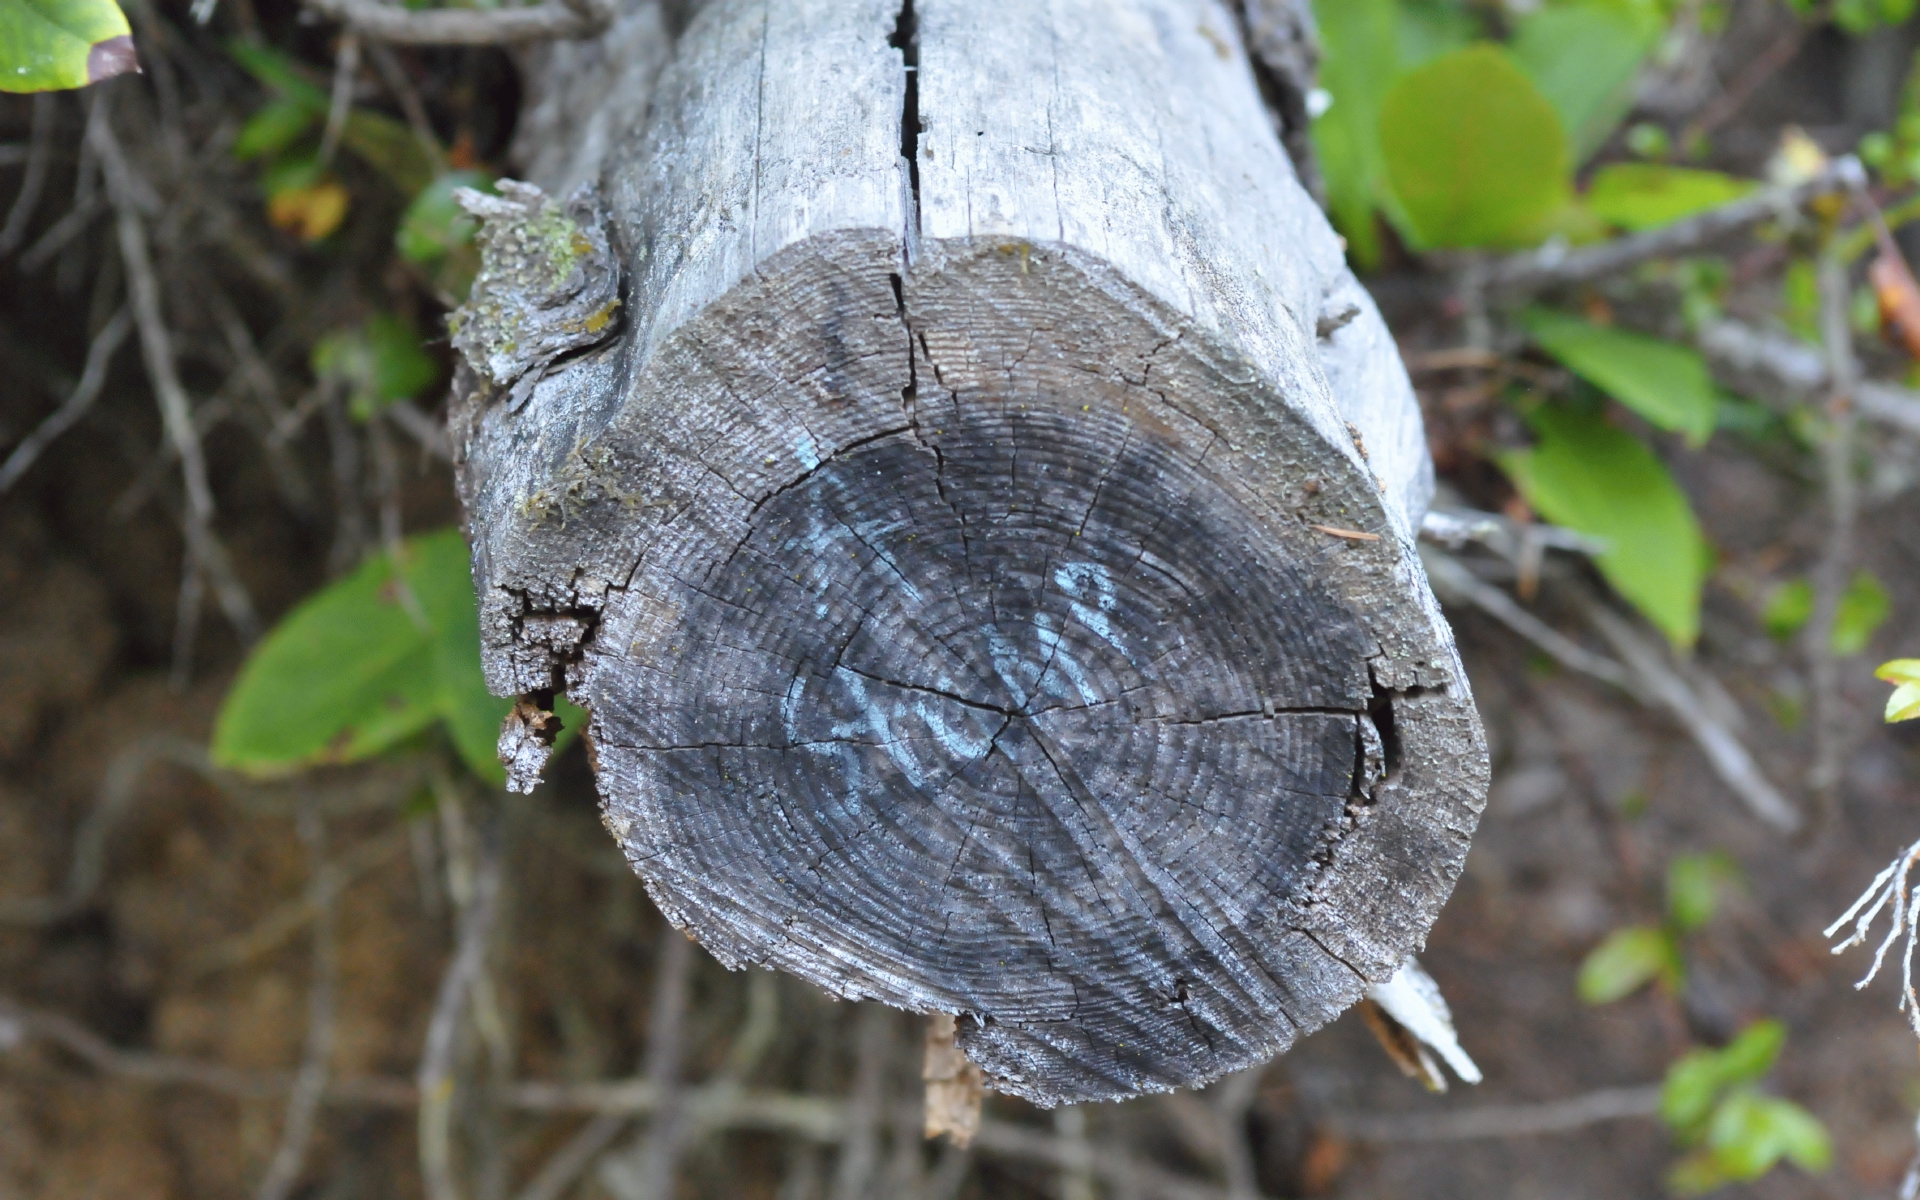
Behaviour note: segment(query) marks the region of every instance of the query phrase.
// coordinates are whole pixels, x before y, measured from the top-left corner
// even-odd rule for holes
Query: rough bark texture
[[[1463,674],[1413,547],[1432,483],[1418,411],[1388,332],[1281,150],[1230,10],[1202,0],[715,0],[693,12],[669,52],[637,57],[647,118],[610,135],[599,191],[562,208],[527,191],[485,203],[487,265],[457,336],[470,352],[453,418],[492,688],[538,699],[561,687],[586,707],[607,822],[662,909],[726,964],[777,966],[843,995],[958,1016],[958,1042],[996,1087],[1044,1103],[1111,1098],[1199,1083],[1267,1058],[1345,1008],[1419,946],[1460,870],[1487,783],[1484,745]],[[540,182],[564,185],[592,158],[555,150]],[[593,305],[611,271],[620,281],[618,321]]]

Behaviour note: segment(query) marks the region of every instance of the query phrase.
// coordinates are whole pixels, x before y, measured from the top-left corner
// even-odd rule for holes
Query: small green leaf
[[[1669,1171],[1666,1180],[1669,1188],[1675,1193],[1682,1196],[1702,1195],[1725,1186],[1733,1181],[1720,1166],[1711,1151],[1702,1149],[1686,1156]]]
[[[338,382],[348,388],[350,413],[363,422],[396,401],[412,398],[440,378],[440,365],[421,348],[421,338],[409,323],[392,314],[378,313],[359,327],[339,330],[320,339],[312,353],[312,367],[317,378]]]
[[[1652,229],[1749,195],[1758,185],[1723,173],[1651,163],[1620,163],[1603,166],[1595,173],[1585,198],[1590,209],[1607,222],[1630,231]]]
[[[1316,0],[1314,7],[1322,45],[1319,79],[1332,98],[1332,106],[1313,124],[1311,132],[1327,188],[1329,209],[1356,263],[1367,269],[1377,264],[1381,249],[1374,215],[1385,186],[1385,159],[1380,146],[1379,118],[1381,101],[1400,72],[1397,50],[1399,9],[1394,0]]]
[[[1523,321],[1530,336],[1549,353],[1591,383],[1660,428],[1682,432],[1693,446],[1703,443],[1715,428],[1719,398],[1704,359],[1691,349],[1642,334],[1595,325],[1583,319],[1537,307],[1527,312]]]
[[[493,191],[493,179],[479,171],[453,171],[443,173],[417,195],[403,214],[395,244],[403,257],[414,263],[425,264],[439,260],[458,247],[469,243],[478,223],[460,208],[452,194],[459,188],[470,188],[489,193]]]
[[[1789,1101],[1748,1090],[1737,1090],[1726,1098],[1712,1116],[1706,1142],[1717,1166],[1731,1181],[1757,1180],[1787,1156],[1804,1169],[1820,1172],[1831,1164],[1831,1141],[1823,1124],[1801,1107]]]
[[[1805,579],[1795,579],[1781,584],[1773,590],[1761,614],[1762,623],[1769,636],[1780,642],[1790,641],[1811,620],[1815,603],[1815,593],[1811,582]]]
[[[1631,435],[1611,426],[1596,415],[1545,404],[1530,419],[1541,440],[1532,450],[1505,454],[1498,461],[1531,505],[1549,520],[1600,540],[1606,546],[1595,562],[1614,588],[1678,645],[1690,645],[1697,637],[1700,596],[1709,563],[1704,542],[1688,501],[1657,457]]]
[[[412,540],[406,575],[433,628],[433,655],[438,686],[438,703],[455,746],[473,774],[494,784],[504,784],[505,773],[496,753],[501,725],[513,701],[492,696],[486,688],[481,665],[477,609],[473,587],[469,548],[457,530],[447,530]]]
[[[1717,1055],[1723,1083],[1734,1084],[1756,1081],[1770,1071],[1777,1059],[1786,1039],[1786,1028],[1779,1021],[1769,1018],[1755,1021],[1747,1026]]]
[[[79,88],[139,68],[127,20],[115,0],[0,0],[0,91],[19,93]]]
[[[1576,162],[1599,150],[1632,106],[1632,85],[1641,64],[1662,30],[1659,16],[1645,5],[1625,0],[1577,0],[1571,3],[1542,6],[1519,20],[1510,49],[1515,61],[1530,76],[1559,117],[1573,145]]]
[[[1920,659],[1898,659],[1884,664],[1875,672],[1878,678],[1896,685],[1896,689],[1889,698],[1884,719],[1889,723],[1920,719]]]
[[[258,42],[236,39],[228,44],[228,53],[257,81],[282,97],[296,102],[323,116],[329,109],[329,93],[315,80],[319,77],[312,68],[279,51]]]
[[[1855,574],[1841,598],[1836,614],[1831,639],[1832,652],[1839,657],[1848,657],[1864,652],[1873,634],[1891,614],[1891,600],[1883,585],[1869,572],[1862,570]]]
[[[1578,979],[1578,993],[1583,1002],[1594,1005],[1606,1004],[1626,997],[1657,978],[1670,986],[1678,986],[1682,970],[1678,950],[1667,931],[1653,927],[1629,927],[1615,931],[1590,953],[1582,963]]]
[[[408,612],[391,565],[383,555],[303,602],[255,648],[226,699],[216,723],[211,756],[221,766],[256,775],[275,775],[320,762],[352,762],[374,755],[427,728],[437,715],[437,687],[429,630],[422,615]]]
[[[1662,1120],[1684,1141],[1695,1139],[1703,1127],[1726,1083],[1718,1052],[1711,1049],[1699,1048],[1688,1052],[1670,1066],[1663,1082],[1660,1112]]]
[[[241,129],[233,148],[234,158],[244,161],[282,151],[318,125],[324,118],[324,113],[313,110],[301,101],[283,97],[269,103],[256,112]]]
[[[1540,225],[1568,200],[1570,155],[1566,136],[1551,105],[1500,47],[1482,43],[1444,56],[1404,76],[1381,102],[1379,134],[1389,182],[1417,241],[1432,248],[1507,244],[1527,230]]]
[[[1887,682],[1902,685],[1920,685],[1920,659],[1896,659],[1883,664],[1875,670],[1875,677]]]
[[[1667,879],[1667,908],[1669,920],[1681,932],[1691,932],[1704,926],[1715,915],[1722,892],[1741,878],[1739,868],[1730,857],[1722,853],[1682,855],[1670,863]]]

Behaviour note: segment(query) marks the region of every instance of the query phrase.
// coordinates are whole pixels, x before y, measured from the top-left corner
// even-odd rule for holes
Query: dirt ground
[[[201,750],[242,651],[215,615],[202,622],[185,678],[178,669],[179,507],[136,352],[118,356],[103,399],[0,504],[0,1200],[251,1196],[276,1152],[287,1105],[283,1078],[302,1062],[314,970],[311,852],[299,816],[318,817],[338,889],[332,1095],[295,1195],[316,1200],[422,1195],[415,1075],[455,936],[462,849],[481,828],[503,848],[505,899],[475,1017],[459,1042],[452,1146],[462,1196],[620,1195],[606,1180],[645,1156],[647,1122],[606,1121],[608,1152],[567,1191],[530,1191],[535,1173],[594,1123],[586,1112],[504,1100],[517,1080],[582,1084],[634,1076],[665,995],[656,970],[671,937],[598,822],[585,756],[572,751],[531,798],[484,797],[447,782],[433,751],[271,786],[241,785],[206,768]],[[1418,1140],[1426,1116],[1652,1084],[1689,1045],[1721,1043],[1752,1018],[1776,1016],[1791,1032],[1771,1087],[1818,1114],[1835,1136],[1835,1168],[1816,1178],[1786,1167],[1728,1197],[1891,1197],[1913,1153],[1920,1059],[1891,982],[1855,992],[1867,955],[1830,956],[1820,931],[1920,829],[1920,723],[1883,727],[1872,663],[1920,652],[1920,491],[1897,478],[1914,448],[1875,441],[1865,456],[1885,469],[1861,519],[1858,563],[1886,584],[1893,615],[1841,672],[1848,744],[1838,797],[1798,839],[1772,834],[1743,808],[1671,719],[1553,666],[1477,611],[1451,612],[1494,753],[1494,790],[1462,879],[1424,955],[1487,1082],[1433,1097],[1402,1077],[1353,1013],[1261,1071],[1233,1132],[1251,1152],[1259,1195],[1363,1198],[1637,1198],[1658,1195],[1678,1152],[1658,1121],[1636,1116],[1545,1135]],[[683,1076],[696,1084],[730,1070],[757,1093],[830,1101],[834,1133],[799,1109],[687,1130],[675,1150],[678,1197],[1062,1197],[1228,1193],[1217,1095],[1170,1097],[1054,1115],[991,1096],[985,1110],[1001,1133],[968,1156],[917,1139],[921,1027],[904,1016],[839,1003],[780,979],[771,1042],[744,1061],[754,988],[695,951],[684,993]],[[1664,446],[1720,557],[1697,658],[1735,697],[1760,765],[1803,806],[1811,751],[1805,662],[1762,630],[1757,610],[1770,585],[1808,572],[1826,537],[1817,474],[1806,457],[1722,432],[1701,452]],[[335,513],[290,504],[250,437],[232,423],[207,434],[222,533],[261,612],[274,617],[326,579]],[[51,411],[84,351],[89,279],[105,265],[104,243],[38,274],[0,266],[0,451]],[[1745,880],[1737,897],[1690,941],[1687,988],[1590,1008],[1574,994],[1580,960],[1612,928],[1659,919],[1664,871],[1676,855],[1727,852]],[[1867,122],[1849,86],[1871,54],[1819,36],[1721,140],[1726,165],[1752,170],[1788,119],[1838,150]],[[1462,409],[1446,378],[1419,377],[1446,479],[1469,502],[1498,509],[1504,487],[1460,447],[1501,421],[1497,401]],[[1409,353],[1456,342],[1434,279],[1403,265],[1376,287]],[[405,445],[399,514],[410,532],[455,519],[445,466]],[[1073,1153],[1128,1155],[1207,1190],[1179,1193],[1148,1177],[1100,1176],[1016,1146],[1023,1131]],[[94,858],[99,884],[70,875],[102,803],[120,807]],[[297,465],[322,480],[332,451],[318,435],[290,443]],[[25,102],[2,98],[1,141],[25,129]],[[1913,39],[1899,31],[1871,53],[1905,62]],[[1722,51],[1736,60],[1766,39],[1759,26]],[[52,915],[18,902],[69,895]]]

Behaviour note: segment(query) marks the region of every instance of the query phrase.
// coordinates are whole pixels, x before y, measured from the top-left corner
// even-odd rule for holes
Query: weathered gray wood
[[[1420,944],[1460,869],[1486,787],[1485,749],[1460,665],[1413,548],[1432,483],[1418,411],[1389,334],[1275,138],[1230,11],[1206,0],[713,0],[695,12],[652,87],[646,125],[612,141],[599,191],[561,209],[528,191],[485,202],[487,265],[457,336],[469,356],[453,420],[492,688],[538,701],[560,687],[586,706],[606,820],[662,910],[725,963],[780,966],[842,995],[959,1016],[959,1042],[998,1088],[1044,1103],[1118,1097],[1198,1083],[1269,1057],[1348,1006]],[[506,739],[522,775],[541,758],[536,703]],[[595,322],[608,271],[621,278],[617,323]]]

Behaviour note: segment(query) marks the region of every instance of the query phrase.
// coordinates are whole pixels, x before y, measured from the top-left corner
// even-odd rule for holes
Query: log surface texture
[[[1289,163],[1251,72],[1237,15],[1212,0],[826,0],[714,0],[694,10],[669,51],[633,54],[637,85],[604,59],[579,69],[638,116],[580,132],[606,146],[598,187],[561,209],[528,187],[484,202],[486,268],[455,334],[468,359],[453,418],[492,689],[541,701],[559,687],[585,706],[606,822],[662,910],[727,965],[780,967],[840,995],[958,1016],[960,1045],[998,1088],[1049,1105],[1191,1086],[1264,1060],[1339,1013],[1419,946],[1459,872],[1486,788],[1486,752],[1466,683],[1413,545],[1432,485],[1419,413],[1389,334]],[[576,179],[600,151],[546,146],[550,184]]]

